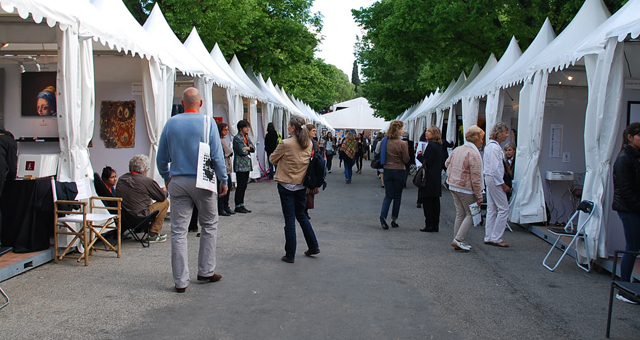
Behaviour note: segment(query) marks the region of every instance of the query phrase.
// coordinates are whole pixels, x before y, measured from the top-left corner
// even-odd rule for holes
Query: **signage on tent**
[[[142,83],[132,83],[131,86],[132,95],[137,95],[142,96],[143,94],[143,87]]]
[[[547,98],[546,101],[545,106],[554,107],[564,107],[564,101],[563,99],[551,98]]]
[[[624,88],[627,89],[640,89],[640,79],[625,79],[625,83]]]

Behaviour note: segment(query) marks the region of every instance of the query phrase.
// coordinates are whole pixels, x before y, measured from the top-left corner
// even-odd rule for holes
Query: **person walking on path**
[[[385,176],[384,175],[385,196],[382,203],[380,218],[380,222],[383,229],[388,229],[389,227],[386,221],[391,204],[393,200],[393,207],[391,217],[392,218],[391,227],[395,228],[399,227],[398,220],[403,190],[406,178],[406,170],[405,166],[410,160],[409,152],[407,143],[400,139],[403,133],[403,121],[396,120],[391,122],[385,138],[382,142],[380,149],[381,162],[383,165]]]
[[[509,136],[509,128],[504,122],[497,122],[493,127],[489,137],[490,141],[485,148],[484,153],[483,165],[487,199],[487,210],[485,232],[484,243],[488,245],[503,247],[509,247],[508,243],[504,242],[502,238],[507,224],[508,212],[509,204],[508,203],[507,194],[510,190],[509,186],[504,182],[504,153],[500,143],[504,142]]]
[[[479,208],[483,201],[482,192],[484,188],[484,183],[482,179],[482,160],[478,148],[482,145],[485,135],[484,131],[476,125],[472,125],[467,131],[465,135],[466,142],[461,146],[454,149],[444,165],[447,167],[447,183],[453,198],[456,211],[456,217],[454,225],[454,238],[451,244],[454,249],[464,251],[469,251],[473,248],[464,242],[467,233],[473,225],[472,214],[471,215],[470,205],[476,202]]]
[[[356,154],[357,142],[355,141],[353,132],[348,132],[340,148],[340,150],[345,167],[345,174],[346,184],[350,184],[352,180],[353,169],[354,162],[354,158]]]
[[[613,176],[614,190],[613,210],[617,211],[623,225],[626,244],[625,250],[638,252],[640,249],[640,123],[634,122],[629,125],[625,130],[623,134],[623,147],[614,164]],[[631,254],[623,254],[622,261],[620,267],[620,277],[622,281],[630,282],[636,256]],[[618,294],[616,297],[620,300],[629,303],[636,304],[637,302],[624,294]]]
[[[331,132],[328,132],[325,137],[324,135],[325,145],[325,152],[327,168],[327,172],[331,174],[332,164],[332,160],[335,153],[335,150],[336,146],[334,138],[332,136]]]
[[[305,208],[305,214],[310,221],[311,218],[308,211],[315,208],[315,194],[319,193],[319,187],[314,189],[307,189],[306,195]],[[312,154],[321,152],[315,139],[317,136],[317,128],[312,124],[307,124],[306,126],[311,138],[312,146]]]
[[[425,219],[425,227],[419,231],[428,232],[439,232],[440,198],[442,194],[441,175],[443,154],[441,144],[442,144],[441,133],[437,126],[433,125],[426,129],[425,135],[426,145],[424,148],[417,151],[417,160],[421,167],[425,168],[426,172],[426,186],[418,188],[418,199],[422,206],[423,212]]]
[[[196,179],[199,148],[199,143],[205,140],[204,129],[205,116],[198,113],[203,103],[199,91],[192,87],[185,90],[182,96],[182,103],[186,113],[169,118],[163,130],[159,143],[157,161],[158,170],[165,182],[170,194],[171,210],[170,218],[171,228],[171,263],[176,292],[184,293],[190,281],[189,274],[187,244],[187,231],[194,204],[198,208],[201,231],[198,259],[197,281],[216,282],[223,277],[216,272],[216,249],[218,222],[217,197],[215,193],[204,189],[196,188]],[[227,193],[227,177],[222,146],[216,126],[211,118],[209,130],[210,155],[215,174],[220,183],[220,197]]]
[[[235,193],[235,212],[240,213],[252,213],[244,205],[245,194],[249,179],[249,175],[252,168],[250,153],[255,152],[255,148],[251,140],[248,135],[250,125],[247,120],[240,120],[237,124],[238,134],[235,135],[233,139],[234,165],[234,170],[236,174],[237,185]]]
[[[267,127],[267,133],[265,137],[265,151],[267,154],[267,160],[269,168],[269,179],[272,181],[275,173],[275,168],[273,164],[269,160],[270,156],[276,148],[278,144],[279,136],[272,122],[270,122]]]
[[[309,165],[313,147],[310,139],[310,135],[303,119],[299,117],[291,116],[288,126],[288,132],[291,137],[282,140],[270,157],[270,161],[277,165],[275,179],[278,184],[278,191],[285,223],[284,231],[285,237],[285,254],[280,260],[294,264],[297,244],[296,237],[296,219],[300,225],[309,250],[303,252],[307,256],[319,254],[320,250],[312,226],[304,212],[305,204],[306,189],[303,183],[306,172]]]

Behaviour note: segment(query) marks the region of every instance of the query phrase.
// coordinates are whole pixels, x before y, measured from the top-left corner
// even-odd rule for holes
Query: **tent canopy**
[[[348,108],[328,113],[323,116],[327,123],[334,128],[358,129],[362,130],[365,129],[382,130],[388,128],[389,122],[386,122],[383,118],[374,117],[374,111],[368,102],[365,98],[357,98],[350,101],[336,104],[337,107],[346,106]]]

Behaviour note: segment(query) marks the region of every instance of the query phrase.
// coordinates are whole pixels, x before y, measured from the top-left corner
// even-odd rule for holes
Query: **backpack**
[[[326,187],[326,172],[327,174],[326,166],[326,162],[324,158],[320,152],[315,152],[315,150],[312,150],[312,154],[308,168],[303,182],[304,186],[308,189],[314,189],[322,187],[323,191]]]

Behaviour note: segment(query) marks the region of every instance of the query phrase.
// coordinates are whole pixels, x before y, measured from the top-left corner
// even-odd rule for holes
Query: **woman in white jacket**
[[[509,186],[504,182],[504,153],[500,143],[504,142],[509,136],[509,128],[504,122],[498,122],[493,127],[489,136],[490,140],[486,146],[484,152],[483,167],[487,198],[487,211],[484,243],[490,245],[501,247],[509,247],[509,243],[503,242],[502,238],[507,222],[509,204],[508,206],[507,194],[510,190]]]

